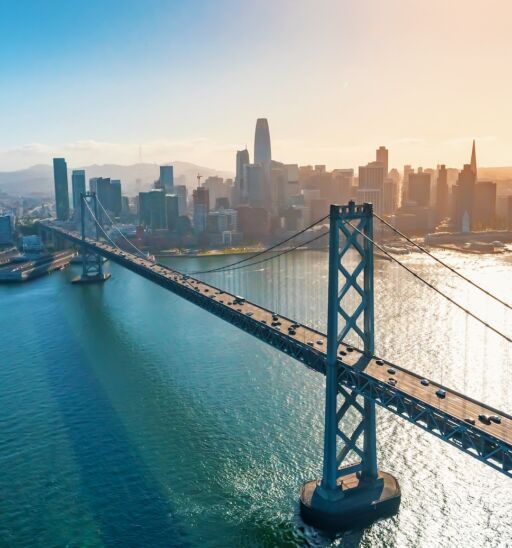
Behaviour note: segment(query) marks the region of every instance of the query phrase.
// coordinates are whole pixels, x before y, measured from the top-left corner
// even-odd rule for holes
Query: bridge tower
[[[378,470],[375,402],[342,385],[338,378],[344,354],[352,349],[344,342],[349,335],[356,335],[361,342],[363,356],[354,367],[363,369],[374,354],[374,306],[373,209],[372,204],[357,205],[352,201],[346,206],[331,205],[330,222],[326,381],[324,449],[322,479],[307,482],[302,488],[300,498],[301,514],[306,521],[320,528],[337,531],[356,526],[364,526],[378,519],[390,516],[397,512],[400,502],[400,489],[397,481],[392,475]],[[357,296],[358,306],[350,308],[347,302],[349,295],[354,292]],[[348,267],[347,260],[349,255],[357,257],[355,268]]]
[[[96,240],[100,240],[100,232],[96,192],[86,192],[81,194],[80,206],[81,220],[81,230],[82,244],[81,248],[82,268],[82,274],[80,278],[73,280],[73,283],[90,283],[103,282],[110,278],[110,273],[103,272],[103,258],[89,249],[86,241],[89,237]]]

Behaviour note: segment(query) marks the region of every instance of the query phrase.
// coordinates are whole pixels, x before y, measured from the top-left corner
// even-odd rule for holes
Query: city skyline
[[[3,77],[0,100],[3,129],[0,139],[0,171],[24,168],[50,157],[66,157],[71,165],[118,163],[190,161],[215,168],[233,170],[231,151],[245,147],[250,129],[249,121],[263,116],[272,121],[273,154],[284,162],[319,163],[331,166],[362,164],[379,141],[395,151],[389,165],[460,165],[465,161],[467,144],[476,138],[484,166],[508,166],[512,143],[509,133],[511,79],[506,70],[508,59],[507,36],[512,7],[504,1],[493,2],[493,8],[481,13],[478,3],[455,0],[423,7],[399,1],[352,4],[345,2],[267,2],[241,6],[231,1],[178,3],[156,0],[147,5],[132,1],[124,2],[122,11],[118,2],[56,3],[43,8],[35,2],[4,6],[0,23],[0,65]],[[472,74],[471,85],[460,74]],[[239,25],[249,19],[252,25]]]

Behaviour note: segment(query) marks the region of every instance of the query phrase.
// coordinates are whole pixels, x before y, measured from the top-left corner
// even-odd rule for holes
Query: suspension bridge
[[[300,493],[301,513],[306,521],[325,529],[340,529],[393,515],[399,507],[401,493],[398,480],[378,468],[377,456],[376,404],[507,476],[512,478],[512,417],[506,413],[414,372],[375,355],[374,255],[376,250],[398,264],[427,287],[508,343],[512,342],[509,336],[408,267],[374,239],[374,219],[378,219],[414,246],[491,299],[508,308],[512,307],[405,236],[374,214],[371,204],[332,206],[329,215],[273,246],[224,266],[189,273],[185,273],[153,261],[122,234],[94,193],[85,193],[81,200],[81,232],[51,222],[41,223],[44,229],[80,248],[83,262],[81,281],[88,283],[106,280],[108,276],[102,271],[104,257],[161,286],[326,376],[324,449],[322,478],[305,483]],[[213,277],[272,261],[313,243],[328,246],[328,286],[326,295],[318,295],[317,299],[325,299],[326,329],[315,327],[311,322],[249,300],[239,286],[236,291],[223,284],[206,282],[204,278]],[[286,276],[274,282],[275,292],[286,292]],[[119,232],[118,242],[104,229],[103,219]],[[349,412],[359,417],[356,422],[347,420]]]

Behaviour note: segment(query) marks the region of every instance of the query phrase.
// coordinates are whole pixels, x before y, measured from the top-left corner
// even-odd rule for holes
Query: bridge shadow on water
[[[72,340],[76,349],[63,366],[62,362],[52,360],[52,356],[46,350],[48,377],[53,396],[58,405],[80,476],[80,496],[87,502],[99,531],[101,542],[106,546],[185,546],[193,543],[187,531],[192,524],[179,522],[171,499],[172,493],[162,491],[167,481],[159,481],[139,451],[116,408],[94,365],[89,358],[84,345],[93,344],[108,347],[110,340],[116,348],[124,348],[123,328],[117,324],[108,305],[102,299],[107,286],[90,286],[80,288],[74,287],[75,297],[70,298],[81,308],[82,320],[76,323],[87,332],[79,332],[71,322],[63,323],[61,331],[51,335],[58,340]],[[256,515],[252,511],[240,518],[238,537],[241,546],[329,546],[336,540],[305,525],[299,517],[298,500],[292,520],[269,520],[270,516]],[[154,394],[156,385],[161,383],[156,370],[143,367],[148,358],[133,344],[129,344],[129,349],[107,356],[119,363],[115,364],[106,359],[103,365],[112,370],[112,383],[120,372],[141,390]],[[365,546],[365,530],[345,533],[336,539],[343,547]],[[166,404],[160,400],[142,411],[142,421],[162,421]],[[134,358],[141,366],[122,371],[123,352],[129,352],[133,361],[133,352],[141,354]],[[222,498],[230,498],[231,492],[221,493],[219,485],[205,486]],[[183,440],[182,452],[194,449],[194,440]],[[223,539],[219,537],[207,541],[204,545],[223,546]],[[191,423],[198,419],[196,407],[187,420]],[[172,458],[167,463],[171,469],[174,465]],[[166,428],[174,429],[175,425],[166,424]],[[82,296],[78,296],[80,291],[87,292]],[[179,395],[168,394],[170,399]],[[214,417],[203,417],[210,421]]]
[[[47,349],[41,349],[47,361],[47,375],[52,397],[57,404],[74,458],[73,464],[78,470],[80,478],[80,492],[74,496],[84,499],[90,510],[103,546],[137,547],[142,546],[189,546],[184,528],[177,520],[168,495],[163,493],[160,485],[139,453],[96,375],[83,347],[87,342],[67,323],[63,322],[60,331],[52,333],[53,345],[59,345],[59,340],[67,342],[65,346],[69,349],[69,340],[73,341],[76,351],[65,360],[56,360]],[[100,295],[94,288],[85,299],[80,299],[80,304],[85,305],[84,314],[92,313],[102,307]],[[70,539],[70,543],[87,543],[78,535],[84,535],[84,531],[77,531],[77,538]]]

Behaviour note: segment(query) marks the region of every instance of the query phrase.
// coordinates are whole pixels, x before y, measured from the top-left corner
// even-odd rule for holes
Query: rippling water
[[[71,269],[22,286],[0,286],[0,546],[278,546],[327,545],[404,547],[467,546],[512,546],[512,481],[382,409],[378,410],[379,465],[399,478],[403,492],[400,513],[394,518],[333,541],[304,526],[298,515],[298,491],[304,481],[321,475],[323,378],[291,359],[138,276],[111,264],[112,279],[102,286],[71,286]],[[512,413],[512,354],[509,345],[440,299],[390,262],[376,261],[377,350],[383,356]],[[325,318],[326,253],[297,252],[254,271],[205,276],[208,281],[246,292],[245,296],[322,328]],[[512,315],[415,253],[402,259],[436,284],[510,334],[512,330]],[[510,255],[475,257],[446,252],[436,253],[511,302],[512,259]],[[184,270],[203,269],[233,261],[232,257],[170,260]]]

